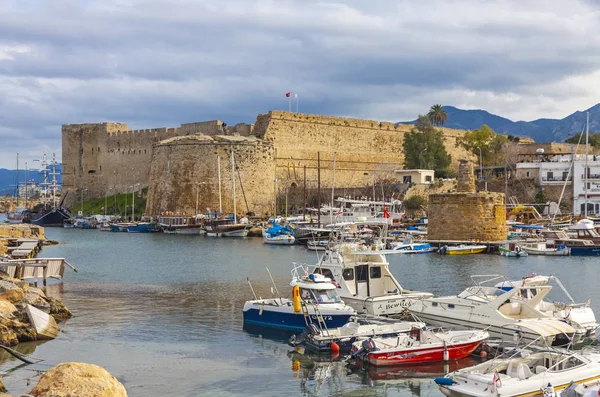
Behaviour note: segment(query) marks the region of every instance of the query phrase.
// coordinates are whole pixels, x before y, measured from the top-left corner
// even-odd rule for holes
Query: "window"
[[[552,179],[553,181],[553,172],[547,172],[547,180],[551,181]]]
[[[351,281],[349,280],[354,280],[354,269],[345,269],[343,272],[343,276],[344,280]]]
[[[432,306],[435,307],[439,306],[438,305],[438,303],[436,302],[432,302]]]
[[[563,175],[562,180],[565,181],[568,179],[568,172],[563,172]]]
[[[450,309],[454,309],[455,307],[455,305],[453,304],[448,304],[448,308]]]
[[[368,265],[361,265],[355,267],[356,271],[356,281],[359,282],[363,282],[368,281]]]
[[[412,183],[412,177],[410,176],[403,176],[403,183],[408,184]]]
[[[316,268],[314,271],[314,273],[321,274],[325,277],[332,279],[330,280],[335,280],[332,273],[330,269]],[[350,270],[352,270],[351,268]]]
[[[530,177],[530,173],[528,170],[526,173],[526,177]]]
[[[379,267],[371,267],[370,270],[370,278],[373,279],[377,278],[381,278],[381,268]]]
[[[425,178],[426,182],[430,182],[432,181],[432,177],[431,175],[427,175]]]

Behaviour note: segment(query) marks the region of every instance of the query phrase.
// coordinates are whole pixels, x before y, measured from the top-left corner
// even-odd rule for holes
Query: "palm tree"
[[[427,116],[431,122],[433,124],[437,126],[443,126],[446,121],[448,120],[448,116],[446,110],[443,109],[441,104],[436,104],[432,106],[431,107],[427,115]]]

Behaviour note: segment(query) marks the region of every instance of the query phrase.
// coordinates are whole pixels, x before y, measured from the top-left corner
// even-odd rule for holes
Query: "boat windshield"
[[[338,294],[336,289],[322,290],[311,289],[311,290],[306,289],[302,289],[302,298],[311,302],[316,303],[322,304],[333,303],[340,303],[341,299]]]

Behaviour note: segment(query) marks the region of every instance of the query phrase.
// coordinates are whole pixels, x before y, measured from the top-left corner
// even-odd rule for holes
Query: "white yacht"
[[[597,385],[600,375],[600,353],[588,351],[576,352],[559,349],[530,349],[518,351],[512,356],[496,358],[474,366],[455,371],[442,378],[434,379],[443,394],[450,397],[464,396],[469,397],[498,396],[556,396],[558,391],[567,388],[571,382],[579,385],[592,386]]]
[[[583,334],[570,325],[537,308],[553,287],[545,285],[528,286],[506,290],[496,285],[504,276],[493,275],[471,276],[475,284],[456,296],[439,297],[421,300],[414,300],[408,310],[420,320],[434,326],[471,328],[478,329],[487,329],[493,337],[508,341],[521,341],[530,342],[537,341],[544,345],[564,345],[581,342]],[[526,288],[532,291],[525,296],[521,291]]]
[[[590,302],[580,303],[576,303],[559,279],[555,276],[529,275],[520,280],[512,281],[505,281],[496,285],[508,291],[513,288],[521,289],[519,293],[525,300],[532,299],[537,293],[537,289],[532,287],[549,285],[552,280],[567,297],[570,303],[554,302],[545,299],[539,302],[535,307],[539,311],[550,316],[554,317],[571,325],[581,334],[585,337],[591,337],[595,335],[596,329],[600,326],[596,321],[594,311],[589,307]]]
[[[384,316],[400,314],[405,311],[411,300],[429,298],[434,295],[430,293],[414,291],[403,288],[389,270],[389,263],[386,258],[385,251],[377,250],[383,244],[374,240],[363,242],[355,242],[344,240],[337,243],[333,242],[315,267],[314,273],[319,273],[334,280],[338,286],[340,295],[344,302],[355,309],[359,313],[365,313]],[[387,232],[387,223],[369,223],[370,228],[381,232],[378,236],[385,236]]]

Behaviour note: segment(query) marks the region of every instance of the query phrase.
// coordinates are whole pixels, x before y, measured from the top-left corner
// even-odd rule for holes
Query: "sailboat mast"
[[[52,181],[52,186],[53,204],[53,208],[56,208],[56,184],[57,186],[56,177],[56,158],[55,153],[53,153],[52,164],[52,172],[53,176]]]
[[[28,164],[29,163],[25,162],[25,207],[28,208]]]
[[[235,187],[235,162],[234,158],[233,147],[231,149],[231,155],[232,175],[232,182],[233,202],[234,222],[234,224],[237,224],[236,200]]]
[[[15,207],[18,207],[19,205],[19,153],[17,153],[17,161],[16,172],[16,176],[15,193],[16,203]]]
[[[220,156],[217,156],[218,180],[219,201],[219,213],[222,213],[222,199],[221,180],[220,160]]]
[[[320,180],[321,182],[320,163],[320,152],[318,152],[318,201],[318,226],[316,227],[321,227],[320,217],[321,215],[321,188],[320,190],[321,185]]]
[[[584,214],[587,219],[588,213],[588,159],[588,146],[589,124],[589,112],[587,112],[586,115],[586,147],[585,168],[584,177],[585,177],[584,181],[585,203],[585,210]]]
[[[333,167],[332,186],[331,197],[330,216],[330,222],[333,223],[333,216],[334,200],[335,184],[335,180],[336,160],[336,152],[334,152]]]

